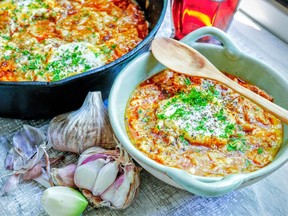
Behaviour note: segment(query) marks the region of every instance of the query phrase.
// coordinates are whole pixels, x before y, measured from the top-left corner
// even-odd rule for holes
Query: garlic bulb
[[[132,161],[124,150],[120,149],[112,150],[108,150],[98,147],[92,147],[83,152],[79,158],[77,168],[74,175],[74,181],[77,187],[81,189],[84,196],[93,204],[97,207],[101,207],[105,206],[116,209],[123,209],[129,206],[134,199],[139,189],[140,181],[140,170]]]
[[[113,138],[113,132],[109,120],[107,112],[102,101],[101,92],[89,92],[81,108],[75,111],[59,115],[53,118],[50,123],[48,129],[48,140],[52,145],[57,150],[74,152],[79,154],[90,147],[95,146],[100,146],[104,148],[112,148],[116,146],[115,142]]]

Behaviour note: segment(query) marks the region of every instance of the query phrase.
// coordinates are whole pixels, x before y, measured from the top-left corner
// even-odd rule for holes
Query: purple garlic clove
[[[5,160],[5,168],[13,171],[14,177],[8,179],[7,183],[4,187],[4,191],[11,191],[12,189],[16,190],[19,180],[25,180],[38,179],[42,176],[44,176],[46,171],[47,174],[44,179],[49,183],[50,171],[50,167],[49,158],[47,153],[48,147],[46,143],[45,127],[40,128],[36,128],[28,125],[24,125],[22,129],[16,132],[12,139],[12,144],[13,146],[10,150]],[[46,163],[44,166],[42,163],[42,159],[45,159]]]
[[[100,147],[91,147],[83,152],[80,156],[78,160],[78,166],[82,164],[87,158],[93,158],[95,154],[96,155],[102,155],[103,157],[103,159],[108,157],[108,156],[113,158],[117,157],[115,158],[119,157],[119,152],[118,152],[114,150],[107,150]],[[96,156],[94,157],[98,157],[100,156]],[[92,159],[87,159],[90,160]]]
[[[34,167],[23,174],[23,180],[31,180],[37,178],[42,175],[42,163],[40,162],[38,163],[34,166]]]
[[[46,137],[44,133],[39,129],[28,125],[24,125],[22,130],[17,131],[12,140],[13,145],[20,155],[26,159],[29,159],[35,155],[37,151],[37,147],[41,146],[40,145],[45,143]]]
[[[124,209],[130,205],[136,196],[139,189],[140,181],[140,169],[133,162],[127,153],[120,147],[114,150],[108,150],[98,147],[94,147],[88,149],[81,154],[78,162],[77,169],[74,176],[74,180],[77,186],[81,189],[82,193],[96,208],[106,206],[113,209]],[[94,165],[99,161],[105,161],[102,167]]]
[[[24,125],[22,129],[16,132],[12,139],[12,143],[14,147],[10,150],[8,155],[5,161],[5,166],[7,169],[17,171],[22,169],[27,170],[31,169],[39,162],[43,155],[45,150],[44,151],[46,141],[46,137],[42,130],[33,127],[28,125]]]
[[[92,155],[86,158],[82,161],[80,165],[83,165],[90,162],[94,161],[98,159],[100,159],[100,158],[105,160],[107,157],[107,155],[103,154],[95,154],[93,155]]]
[[[5,160],[5,169],[9,170],[13,170],[13,166],[15,162],[15,156],[14,149],[11,149],[8,154]]]

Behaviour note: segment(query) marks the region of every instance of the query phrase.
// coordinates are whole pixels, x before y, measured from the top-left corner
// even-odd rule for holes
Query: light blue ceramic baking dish
[[[182,170],[161,165],[145,156],[143,153],[136,149],[130,141],[126,133],[124,114],[127,102],[131,94],[138,84],[147,78],[165,68],[153,56],[151,52],[147,52],[133,59],[120,73],[114,83],[109,96],[109,115],[112,126],[116,136],[127,151],[141,166],[153,175],[165,182],[176,187],[181,188],[197,195],[206,196],[219,196],[230,192],[236,189],[250,185],[262,179],[282,166],[288,159],[288,147],[287,149],[288,130],[287,126],[284,126],[284,142],[274,161],[267,166],[257,171],[246,174],[240,174],[228,175],[224,177],[203,177],[190,174]],[[288,95],[288,82],[275,71],[264,63],[241,52],[228,36],[224,32],[212,27],[204,27],[193,32],[181,40],[196,49],[211,61],[219,70],[228,72],[234,75],[252,83],[266,91],[274,97],[276,103],[284,108],[288,109],[288,100],[283,99],[283,95]],[[223,46],[199,43],[194,42],[205,35],[212,35],[219,39],[223,44]]]

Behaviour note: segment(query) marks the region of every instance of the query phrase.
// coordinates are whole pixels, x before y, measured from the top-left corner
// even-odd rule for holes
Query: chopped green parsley
[[[262,154],[263,152],[263,148],[258,148],[257,151],[258,154]]]

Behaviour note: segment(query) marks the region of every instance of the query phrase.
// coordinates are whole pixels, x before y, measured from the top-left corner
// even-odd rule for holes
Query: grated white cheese
[[[191,136],[197,136],[201,134],[205,136],[219,136],[225,133],[225,128],[227,124],[223,124],[223,122],[219,121],[215,115],[220,112],[223,107],[218,104],[209,104],[206,106],[199,109],[180,102],[167,106],[167,100],[161,106],[159,111],[166,116],[170,116],[174,114],[177,109],[182,109],[186,113],[183,117],[179,118],[168,118],[164,121],[166,126],[170,126],[173,125],[180,129],[180,132],[184,131],[188,132]],[[206,121],[203,121],[203,127],[207,130],[200,130],[196,129],[199,125],[200,121],[204,119],[202,118],[205,117]],[[228,117],[230,122],[234,122],[233,117]],[[162,109],[166,106],[166,109]],[[228,111],[223,111],[226,113]],[[226,114],[226,116],[230,116]]]
[[[52,53],[49,59],[48,58],[48,63],[59,62],[65,67],[61,67],[62,71],[61,72],[63,75],[69,73],[79,73],[84,71],[87,66],[91,68],[95,68],[103,65],[106,63],[106,59],[104,55],[100,54],[96,57],[95,53],[99,53],[100,50],[98,49],[94,46],[93,45],[86,42],[77,42],[73,43],[61,45],[59,48],[52,48]],[[80,59],[78,64],[73,64],[73,60],[76,58],[78,58],[76,60]],[[50,67],[49,70],[51,73],[56,68]],[[68,56],[66,55],[72,56],[66,59],[65,56]],[[73,55],[74,56],[76,57],[73,59]]]

